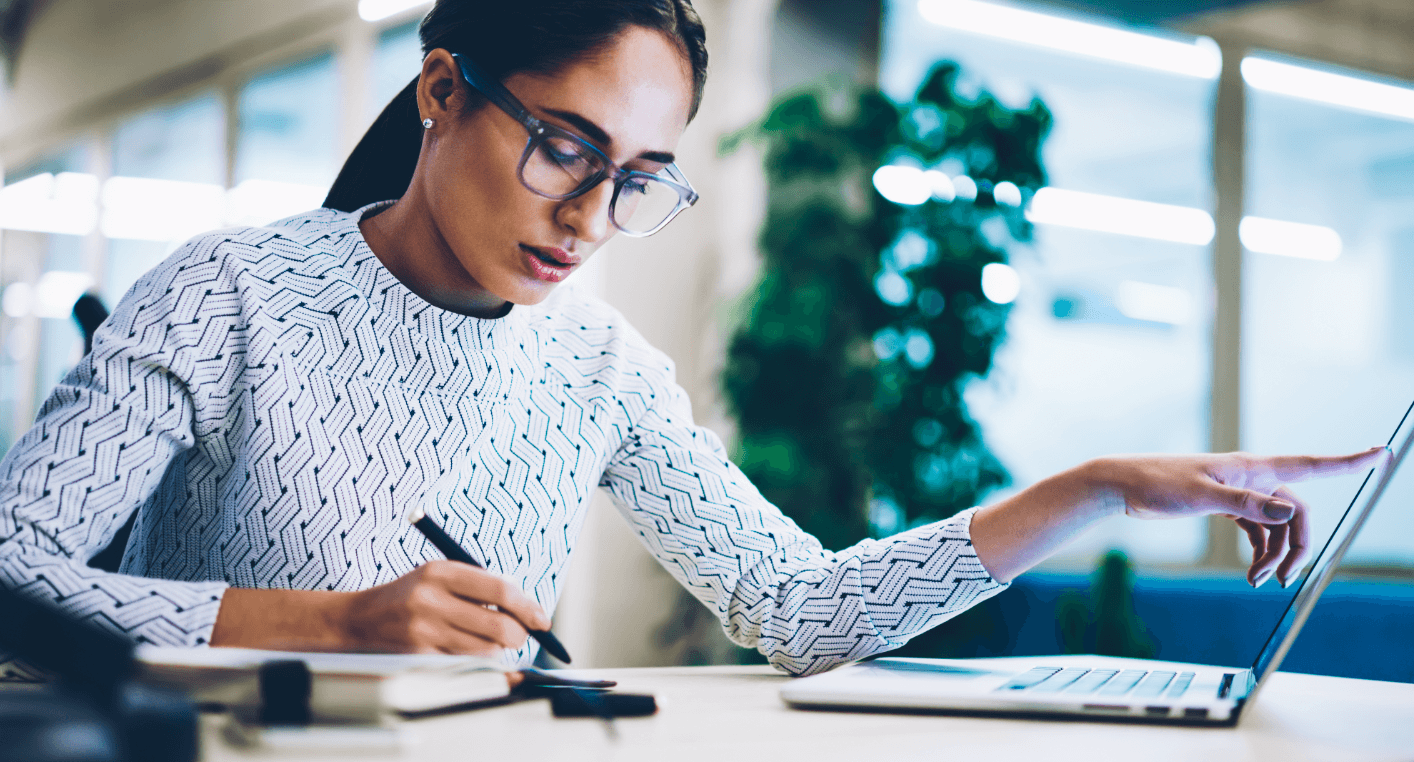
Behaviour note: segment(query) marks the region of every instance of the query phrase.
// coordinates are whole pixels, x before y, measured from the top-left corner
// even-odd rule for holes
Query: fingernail
[[[1284,521],[1291,518],[1295,511],[1295,507],[1293,504],[1279,500],[1270,500],[1264,505],[1263,512],[1265,516],[1271,519],[1279,521]]]
[[[1278,577],[1279,582],[1281,587],[1285,589],[1291,584],[1291,580],[1287,578]]]
[[[1254,584],[1254,588],[1260,588],[1272,575],[1271,571],[1265,572],[1257,578]]]

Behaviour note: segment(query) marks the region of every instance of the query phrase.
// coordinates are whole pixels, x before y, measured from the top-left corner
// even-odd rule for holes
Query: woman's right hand
[[[493,656],[502,648],[520,648],[528,639],[526,628],[549,629],[551,621],[542,609],[513,584],[486,570],[450,560],[437,560],[426,563],[390,583],[355,592],[227,588],[223,596],[210,645],[289,650],[380,652],[436,652]]]
[[[517,649],[524,645],[528,637],[527,628],[549,630],[551,622],[542,609],[515,585],[483,569],[455,561],[435,560],[420,566],[394,581],[351,594],[344,616],[343,628],[351,645],[362,650],[409,652],[435,652],[492,656],[501,648]]]

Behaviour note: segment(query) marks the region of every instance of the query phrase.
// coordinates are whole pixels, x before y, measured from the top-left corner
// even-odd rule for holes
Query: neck
[[[436,307],[479,318],[497,318],[505,315],[513,305],[484,288],[468,274],[438,229],[416,180],[406,194],[389,208],[359,222],[360,231],[371,251],[398,280],[417,295]]]

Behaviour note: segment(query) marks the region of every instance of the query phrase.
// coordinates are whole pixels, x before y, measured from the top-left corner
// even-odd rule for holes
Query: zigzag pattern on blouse
[[[137,282],[97,334],[93,351],[56,387],[29,430],[0,462],[0,582],[57,603],[69,612],[144,642],[194,646],[206,643],[227,586],[354,591],[390,581],[439,554],[401,519],[418,500],[474,555],[553,612],[593,488],[606,486],[646,546],[673,575],[717,614],[728,634],[794,674],[816,671],[889,648],[1001,589],[978,563],[967,536],[970,514],[836,553],[827,552],[761,496],[729,461],[717,436],[695,425],[670,363],[607,305],[563,288],[543,306],[519,307],[500,320],[480,320],[437,309],[398,282],[364,244],[354,215],[321,209],[269,227],[215,231],[192,240]],[[87,566],[135,511],[135,526],[117,575]],[[506,659],[528,663],[534,643]]]

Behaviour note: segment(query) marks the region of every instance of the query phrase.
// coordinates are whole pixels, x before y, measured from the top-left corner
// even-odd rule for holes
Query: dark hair
[[[703,25],[690,0],[438,0],[418,27],[423,54],[439,48],[468,56],[490,75],[502,81],[516,73],[550,74],[603,48],[630,25],[662,32],[678,43],[692,71],[693,97],[689,119],[696,115],[706,78],[707,54]],[[385,108],[348,157],[324,202],[325,207],[349,212],[378,201],[401,198],[411,182],[423,140],[416,98],[418,79],[414,78]]]

